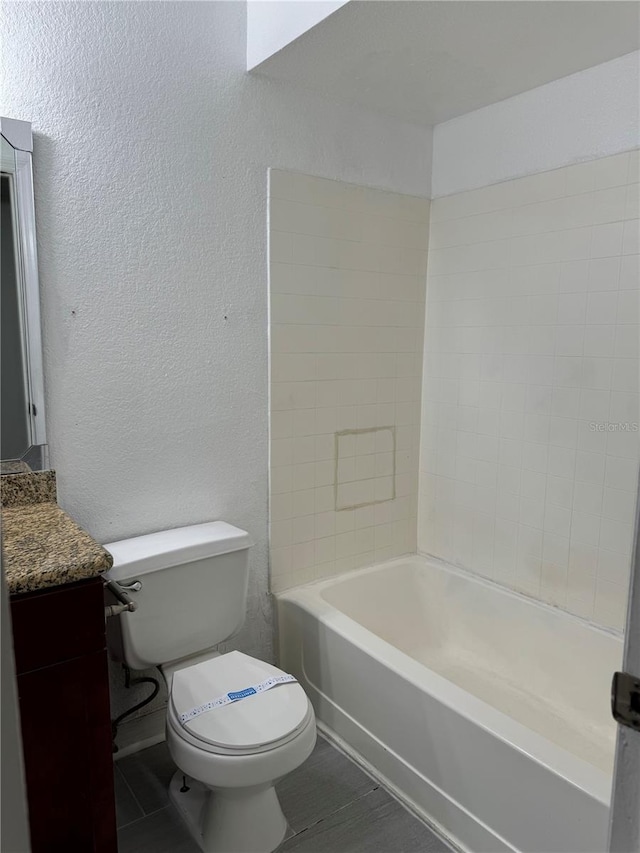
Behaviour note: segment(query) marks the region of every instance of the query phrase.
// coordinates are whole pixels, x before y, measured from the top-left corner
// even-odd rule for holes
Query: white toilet
[[[159,666],[166,680],[169,693],[166,728],[168,747],[178,769],[170,785],[170,796],[205,853],[271,853],[282,841],[288,828],[274,789],[275,782],[302,764],[314,749],[316,734],[314,711],[302,687],[274,666],[235,651],[221,655],[212,648],[235,634],[244,623],[248,577],[248,550],[252,543],[247,533],[224,522],[213,522],[148,535],[105,545],[115,561],[106,578],[116,581],[138,605],[136,611],[120,614],[121,642],[111,643],[113,654],[134,670]],[[249,694],[240,699],[233,695],[237,692]]]

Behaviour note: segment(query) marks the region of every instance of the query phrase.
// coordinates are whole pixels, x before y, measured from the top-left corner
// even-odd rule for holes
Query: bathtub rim
[[[574,615],[507,588],[436,558],[413,553],[338,575],[313,581],[307,584],[273,593],[278,602],[289,602],[311,613],[321,623],[361,650],[372,654],[384,666],[401,673],[415,687],[429,692],[453,713],[461,715],[532,760],[561,776],[567,783],[589,795],[606,807],[610,807],[612,782],[611,776],[573,753],[556,744],[413,658],[339,610],[322,598],[322,590],[351,579],[409,563],[424,565],[459,576],[472,583],[477,583],[532,607],[541,609],[554,618],[568,619],[580,626],[622,642],[620,634],[589,622]]]

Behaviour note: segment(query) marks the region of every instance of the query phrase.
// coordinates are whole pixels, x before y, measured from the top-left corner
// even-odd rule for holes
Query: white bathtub
[[[413,556],[277,594],[281,666],[298,677],[313,702],[320,724],[359,756],[411,806],[444,831],[460,847],[479,853],[516,850],[532,853],[602,853],[606,850],[608,810],[616,728],[609,711],[609,687],[613,671],[621,666],[622,640],[562,612],[536,603],[434,560]]]

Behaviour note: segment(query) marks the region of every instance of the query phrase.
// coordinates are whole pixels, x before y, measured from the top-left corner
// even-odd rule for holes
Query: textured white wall
[[[542,171],[550,170],[582,161],[616,154],[640,145],[640,52],[634,52],[435,126],[433,142],[433,197],[439,197]]]
[[[267,591],[267,167],[289,168],[415,194],[430,194],[430,137],[428,131],[289,91],[287,86],[245,74],[246,12],[244,3],[47,3],[3,4],[3,81],[0,113],[34,122],[34,167],[43,315],[48,430],[61,503],[97,540],[106,541],[219,517],[249,530],[254,538],[248,620],[238,643],[246,652],[270,657],[271,652],[270,608]]]

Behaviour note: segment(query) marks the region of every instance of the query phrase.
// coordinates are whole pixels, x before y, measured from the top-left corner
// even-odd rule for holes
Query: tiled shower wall
[[[638,151],[634,151],[434,200],[431,213],[421,444],[418,548],[603,625],[619,629],[623,627],[632,541],[639,449],[639,396]]]
[[[271,391],[270,540],[271,584],[274,591],[416,550],[419,429],[429,205],[428,200],[273,169],[270,174],[270,305]]]

